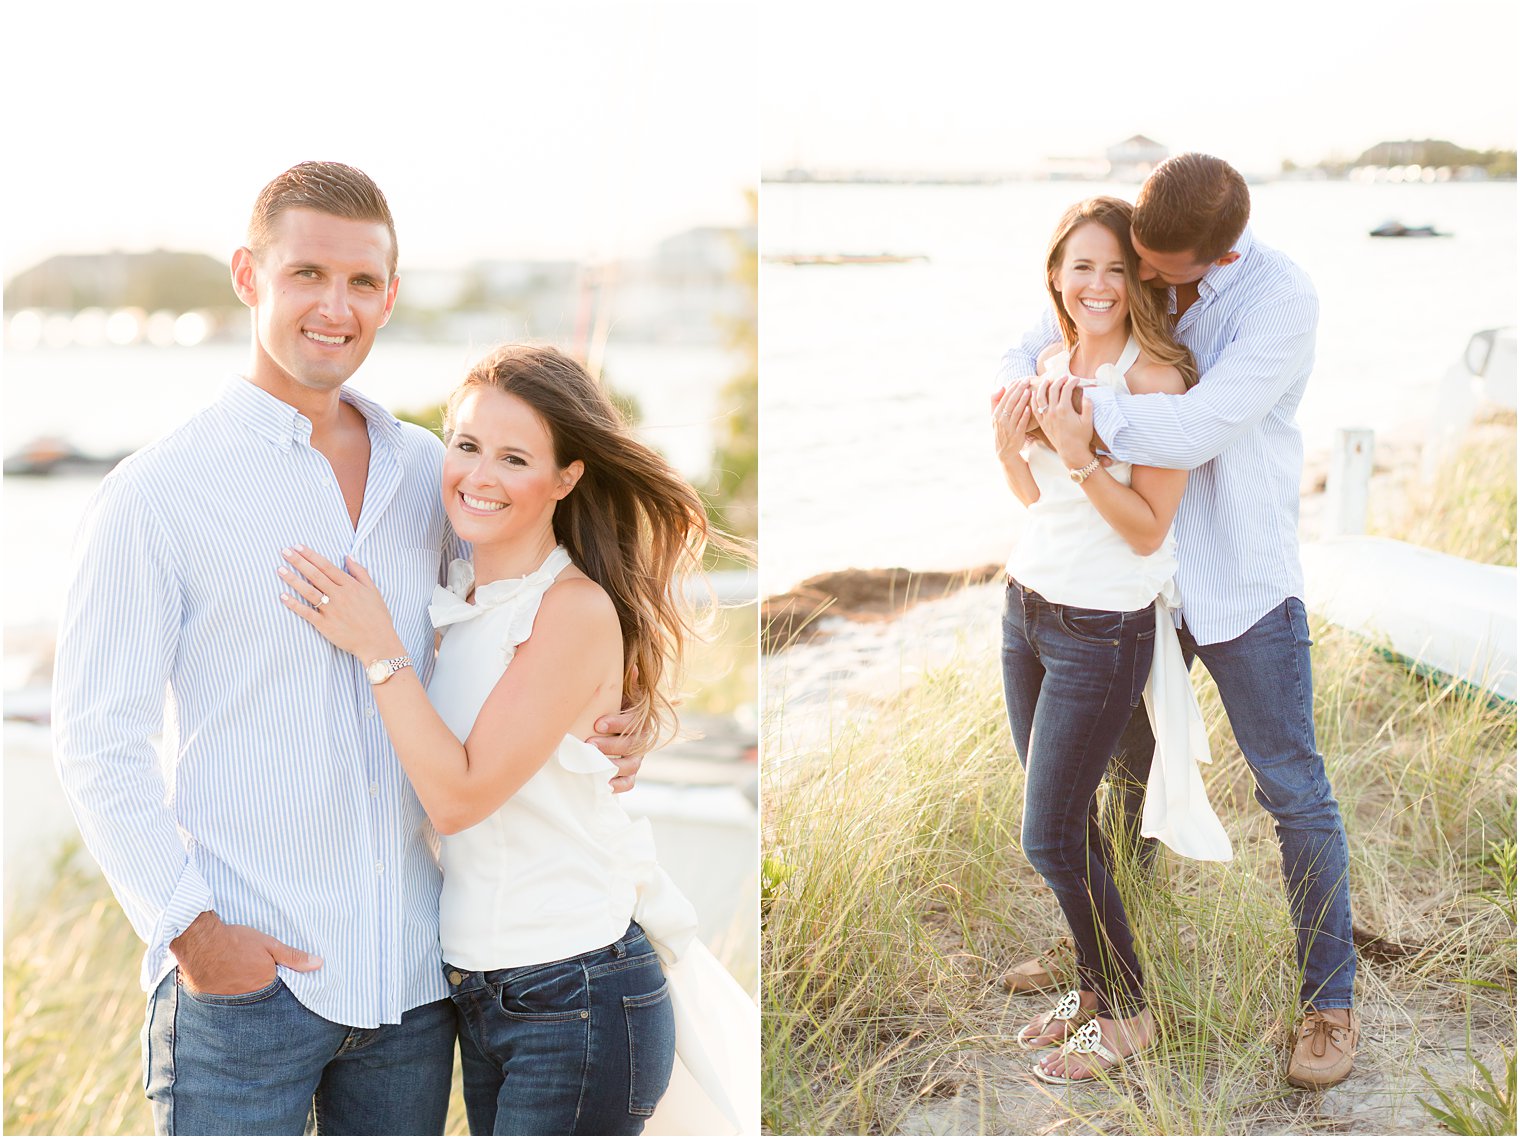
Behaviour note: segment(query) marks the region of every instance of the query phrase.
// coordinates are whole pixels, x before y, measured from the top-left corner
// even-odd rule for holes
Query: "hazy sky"
[[[1358,151],[1384,138],[1443,137],[1476,148],[1515,146],[1517,6],[1507,0],[1450,0],[1439,8],[1402,0],[1370,6],[1312,0],[1236,6],[1192,0],[1166,5],[821,0],[484,0],[322,7],[282,0],[239,6],[160,0],[134,5],[30,2],[8,8],[0,54],[0,93],[6,113],[2,265],[7,276],[53,252],[167,246],[227,255],[238,243],[255,192],[277,171],[308,157],[336,158],[366,168],[386,191],[397,218],[404,265],[437,267],[489,256],[596,257],[637,252],[686,225],[746,221],[743,193],[759,172],[794,163],[892,168],[1029,168],[1048,155],[1088,155],[1137,132],[1172,148],[1210,150],[1253,172]]]
[[[225,257],[237,246],[257,190],[283,168],[310,157],[345,161],[366,170],[386,192],[397,222],[403,265],[438,266],[486,256],[597,256],[643,252],[657,239],[694,224],[744,224],[749,216],[742,192],[757,180],[755,6],[736,0],[426,2],[328,5],[273,0],[241,5],[159,0],[136,4],[22,2],[8,6],[0,41],[0,92],[5,110],[3,248],[6,276],[53,252],[168,247],[197,249]]]
[[[1029,168],[1048,155],[1100,154],[1110,144],[1142,132],[1172,149],[1213,152],[1250,171],[1276,171],[1285,156],[1305,165],[1337,152],[1349,158],[1383,139],[1443,138],[1477,149],[1515,147],[1517,6],[1512,0],[1450,0],[1440,5],[1399,0],[1368,4],[1326,0],[1272,0],[1266,3],[1176,2],[941,2],[858,5],[777,1],[765,5],[761,49],[761,157],[768,172],[794,163],[885,168]]]

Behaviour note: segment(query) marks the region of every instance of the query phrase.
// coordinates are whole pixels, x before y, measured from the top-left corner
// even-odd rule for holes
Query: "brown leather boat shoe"
[[[1009,993],[1037,993],[1069,987],[1075,972],[1075,947],[1071,937],[1062,937],[1040,956],[1017,965],[1001,978],[1003,986]]]
[[[1359,1018],[1353,1010],[1345,1009],[1316,1010],[1310,1007],[1300,1025],[1286,1074],[1287,1081],[1295,1086],[1311,1090],[1324,1090],[1341,1082],[1350,1074],[1359,1037]]]

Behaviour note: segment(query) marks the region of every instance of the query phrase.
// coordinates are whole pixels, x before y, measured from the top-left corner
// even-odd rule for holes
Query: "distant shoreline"
[[[810,576],[786,591],[763,598],[760,603],[761,652],[771,655],[794,644],[807,643],[829,637],[833,627],[822,618],[837,618],[860,624],[893,621],[913,607],[995,579],[1004,570],[1000,562],[955,570],[912,569],[903,567],[853,567],[826,571]],[[1375,514],[1392,513],[1393,502],[1377,505],[1378,492],[1395,487],[1418,471],[1423,443],[1421,435],[1414,430],[1389,434],[1377,439],[1372,485]],[[1321,535],[1329,454],[1306,458],[1300,492],[1300,540],[1305,542]]]

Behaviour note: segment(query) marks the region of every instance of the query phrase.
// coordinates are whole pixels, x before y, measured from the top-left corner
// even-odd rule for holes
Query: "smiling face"
[[[1080,333],[1089,336],[1103,335],[1125,326],[1129,314],[1128,291],[1123,252],[1116,236],[1109,228],[1096,222],[1087,222],[1076,227],[1065,239],[1059,264],[1052,273],[1052,286]]]
[[[572,490],[584,467],[578,459],[562,469],[557,465],[549,427],[524,399],[483,385],[467,392],[454,410],[442,477],[442,500],[455,533],[475,547],[477,557],[490,547],[540,539],[551,534],[555,505]]]
[[[291,208],[275,220],[273,237],[259,253],[243,247],[233,257],[233,283],[241,299],[255,311],[254,372],[249,378],[276,396],[290,400],[306,393],[335,392],[366,359],[376,333],[389,318],[396,296],[398,279],[390,275],[391,239],[384,223],[346,219],[306,208]]]

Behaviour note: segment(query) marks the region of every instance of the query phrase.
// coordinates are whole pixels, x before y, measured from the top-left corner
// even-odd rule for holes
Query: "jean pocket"
[[[558,1022],[588,1019],[589,1015],[589,1000],[585,971],[579,959],[560,962],[538,969],[511,975],[497,985],[496,1002],[505,1015],[515,1020],[541,1022]]]
[[[253,991],[240,994],[220,994],[199,992],[193,989],[179,976],[176,980],[182,992],[191,1000],[198,1004],[216,1007],[233,1007],[246,1006],[260,1003],[274,996],[284,987],[284,983],[278,976],[269,984]]]
[[[1084,609],[1068,606],[1057,606],[1054,611],[1061,630],[1074,639],[1089,644],[1112,646],[1119,644],[1123,634],[1126,614],[1120,612]]]
[[[627,1026],[630,1068],[629,1114],[649,1117],[669,1086],[675,1055],[674,1017],[667,983],[662,983],[657,990],[641,996],[624,996],[622,1000]]]

